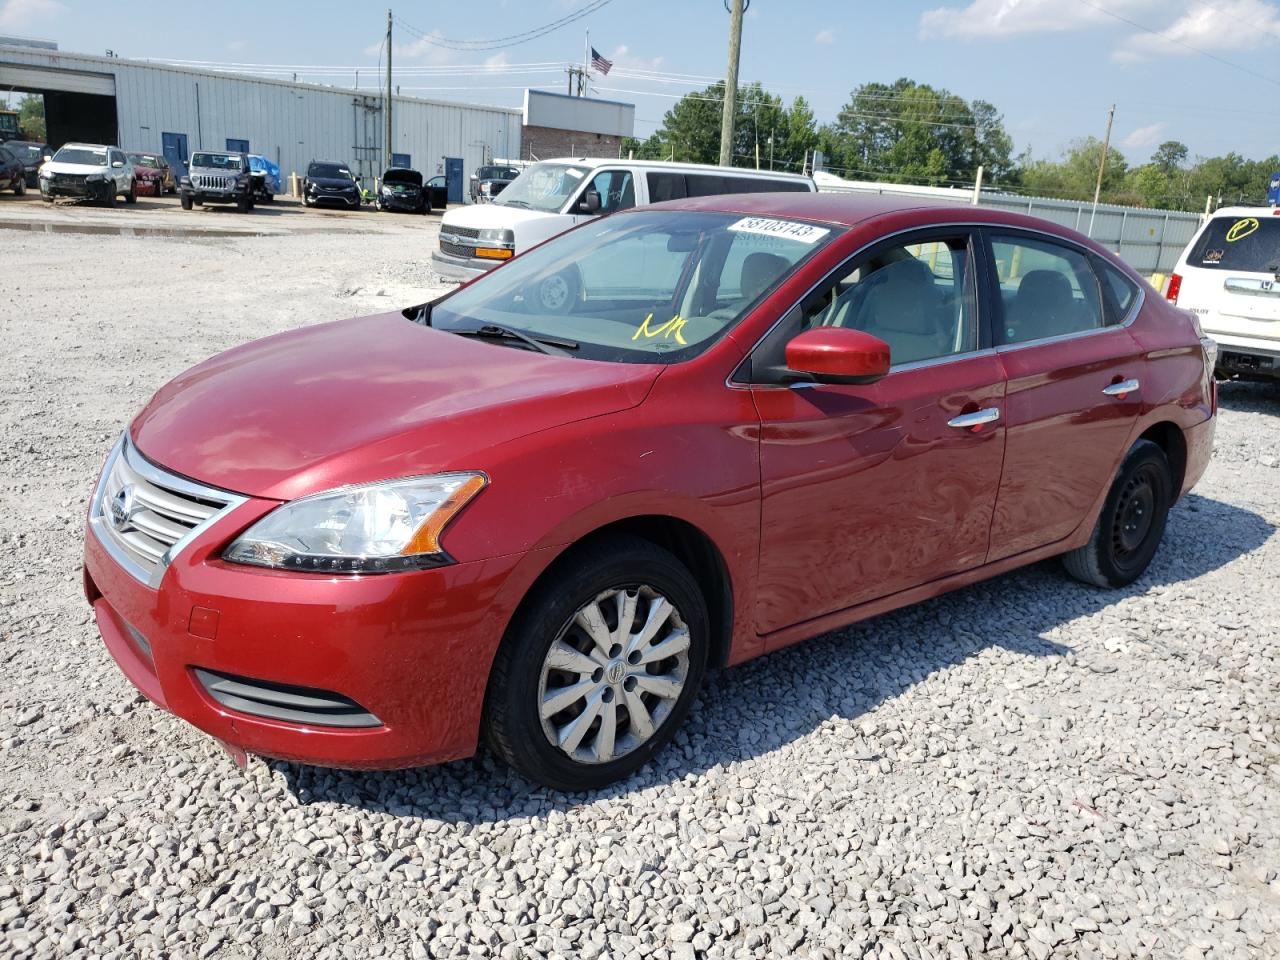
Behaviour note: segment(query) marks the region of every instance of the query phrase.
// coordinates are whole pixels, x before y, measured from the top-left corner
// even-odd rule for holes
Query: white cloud
[[[1159,34],[1136,32],[1126,39],[1112,54],[1112,60],[1129,63],[1165,57],[1194,55],[1198,51],[1233,53],[1261,48],[1280,41],[1280,6],[1260,0],[1228,0],[1212,5],[1202,2],[1193,2]],[[1237,63],[1243,58],[1232,57]]]
[[[1138,149],[1155,145],[1161,141],[1167,126],[1167,122],[1156,122],[1133,130],[1121,142],[1121,146],[1131,149]]]
[[[664,57],[660,55],[649,59],[633,56],[626,45],[618,45],[607,58],[617,67],[637,71],[657,71],[661,69],[664,63]]]
[[[0,30],[14,31],[30,28],[44,21],[53,19],[67,10],[59,0],[6,0],[0,6]]]
[[[508,55],[506,51],[502,51],[484,60],[484,65],[486,69],[495,71],[504,66],[508,63],[509,59]]]
[[[834,44],[836,39],[834,31],[828,28],[819,31],[814,38],[814,43],[826,45],[829,44]]]
[[[242,39],[235,39],[227,43],[227,50],[234,52],[242,52],[246,47],[246,42]]]
[[[920,28],[922,35],[974,38],[1004,37],[1035,33],[1069,32],[1104,24],[1115,24],[1115,20],[1096,8],[1074,0],[973,0],[964,7],[940,7],[926,11],[921,15]],[[1158,0],[1107,0],[1106,8],[1116,14],[1128,17],[1164,7]]]

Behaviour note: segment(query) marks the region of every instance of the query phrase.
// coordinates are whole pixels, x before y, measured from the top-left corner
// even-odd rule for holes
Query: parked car
[[[501,193],[504,188],[519,175],[520,170],[514,166],[502,165],[487,165],[479,167],[470,179],[470,196],[473,203],[486,202]]]
[[[276,195],[283,193],[280,167],[265,156],[249,154],[248,159],[250,165],[254,199],[269,203],[273,202]]]
[[[1221,378],[1280,381],[1280,208],[1233,207],[1220,209],[1206,222],[1181,255],[1167,288],[1167,299],[1195,314],[1203,328],[1220,345],[1216,373]]]
[[[328,161],[313,161],[309,164],[303,186],[303,204],[308,207],[323,203],[339,204],[350,209],[358,209],[361,203],[361,192],[359,186],[348,165],[343,163]]]
[[[69,197],[95,200],[114,207],[119,196],[131,204],[136,202],[137,186],[134,168],[127,155],[119,147],[94,144],[70,143],[60,148],[52,157],[39,168],[39,185],[44,201],[51,202],[58,197]]]
[[[177,184],[167,161],[162,155],[137,152],[129,154],[139,186],[144,187],[149,194],[155,196],[176,192]]]
[[[206,204],[234,204],[239,212],[248,213],[255,207],[249,163],[246,155],[236,152],[198,151],[190,156],[188,175],[180,179],[180,202],[184,211]]]
[[[40,166],[51,158],[53,151],[48,144],[30,141],[22,141],[12,140],[4,143],[4,147],[17,157],[24,167],[26,187],[34,188],[38,187],[38,171]]]
[[[873,197],[741,193],[638,209],[587,224],[428,304],[371,317],[305,327],[215,356],[159,390],[111,450],[90,503],[83,581],[105,643],[126,674],[150,699],[224,742],[265,755],[336,766],[396,767],[468,756],[482,734],[502,758],[533,780],[567,791],[601,786],[635,771],[676,733],[709,667],[724,666],[1048,557],[1062,556],[1071,575],[1097,587],[1121,587],[1142,576],[1160,543],[1170,506],[1197,482],[1210,457],[1215,409],[1210,340],[1112,253],[1070,229],[1010,212]]]
[[[610,160],[577,158],[545,161],[526,168],[491,204],[474,205],[449,212],[442,218],[437,249],[432,254],[433,268],[444,279],[464,281],[486,272],[512,256],[593,217],[671,199],[735,193],[791,191],[812,193],[816,188],[811,178],[790,174],[653,161]]]
[[[448,193],[447,180],[444,175],[436,175],[426,181],[425,190],[432,210],[445,210],[448,205]]]
[[[26,189],[25,174],[25,168],[20,158],[5,146],[0,146],[0,190],[12,190],[15,194],[20,196],[24,194]]]
[[[404,168],[390,168],[384,172],[375,202],[378,211],[394,211],[399,210],[417,213],[431,213],[431,206],[425,191],[422,174],[415,170]]]

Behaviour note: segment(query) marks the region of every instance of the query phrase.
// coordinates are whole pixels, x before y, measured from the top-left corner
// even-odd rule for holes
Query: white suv
[[[39,168],[38,181],[43,199],[49,203],[59,196],[98,200],[114,207],[117,197],[123,196],[127,203],[134,203],[137,199],[135,170],[126,153],[118,147],[92,144],[68,143]]]
[[[1220,209],[1207,221],[1180,257],[1166,294],[1169,300],[1195,314],[1203,330],[1219,344],[1216,371],[1219,377],[1261,380],[1280,379],[1280,207],[1234,207]]]

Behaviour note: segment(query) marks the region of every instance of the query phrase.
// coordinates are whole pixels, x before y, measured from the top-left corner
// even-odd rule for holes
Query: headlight
[[[514,246],[514,232],[510,229],[481,229],[478,238],[479,242]]]
[[[393,194],[392,188],[384,184],[381,188],[381,194],[389,196]]]
[[[487,477],[478,473],[452,473],[342,488],[285,503],[258,521],[224,552],[225,560],[258,566],[320,572],[388,573],[434,566],[450,561],[438,542],[445,525],[487,484]]]

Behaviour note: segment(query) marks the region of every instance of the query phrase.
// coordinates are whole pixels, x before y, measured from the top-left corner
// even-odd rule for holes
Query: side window
[[[654,203],[683,198],[687,195],[684,175],[679,173],[659,172],[648,172],[646,176],[650,202]]]
[[[1109,294],[1107,308],[1109,324],[1121,324],[1129,314],[1138,296],[1138,287],[1128,276],[1112,265],[1100,259],[1095,259],[1095,264]]]
[[[996,235],[991,240],[999,288],[999,322],[994,326],[997,345],[1027,342],[1100,328],[1104,323],[1098,279],[1085,255],[1071,248],[1046,240]]]
[[[896,365],[971,351],[976,348],[976,299],[969,236],[963,233],[878,249],[859,259],[837,277],[824,296],[808,298],[801,328],[820,326],[848,327],[868,332],[890,344],[891,363]]]
[[[607,170],[599,173],[592,179],[589,189],[594,189],[599,193],[601,200],[601,214],[611,213],[630,208],[635,206],[635,191],[632,173],[628,170]]]

